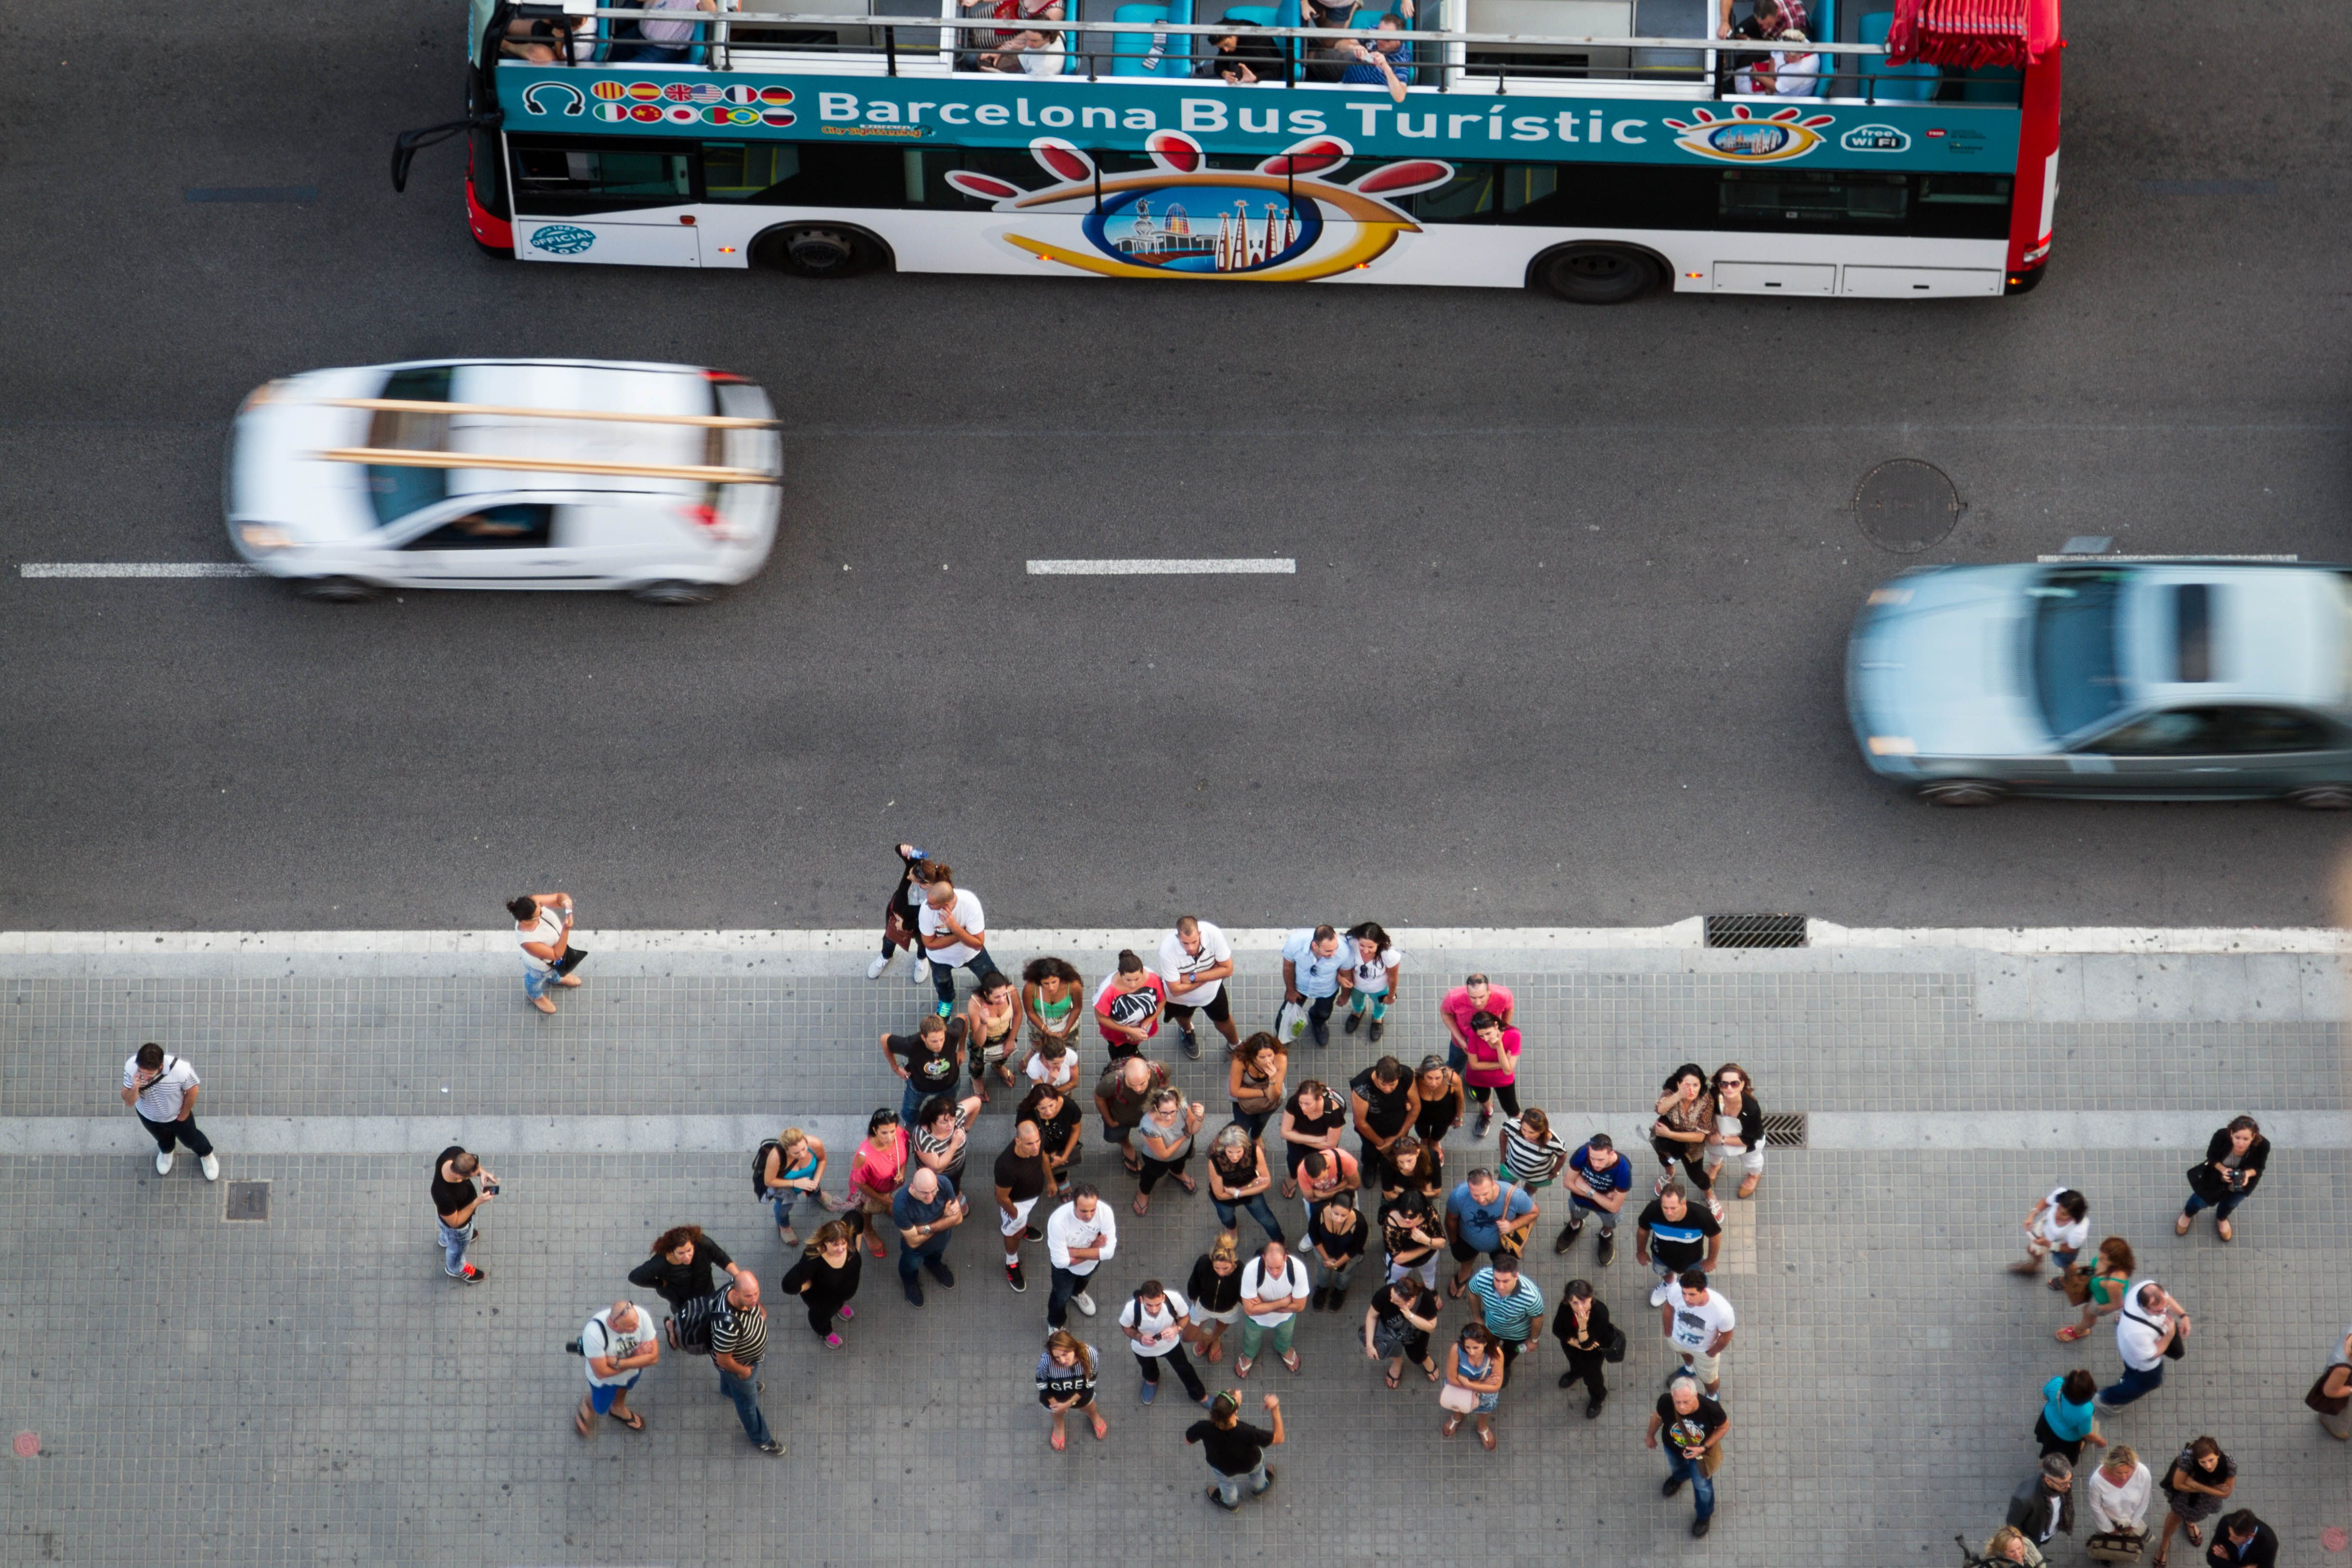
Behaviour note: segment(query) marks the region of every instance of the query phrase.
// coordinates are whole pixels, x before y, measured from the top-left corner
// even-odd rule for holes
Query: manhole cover
[[[233,1181],[226,1185],[225,1219],[231,1221],[268,1221],[269,1210],[269,1183],[266,1181]]]
[[[1918,460],[1896,459],[1877,465],[1864,476],[1853,503],[1863,532],[1875,544],[1895,553],[1916,553],[1941,541],[1956,525],[1962,505],[1949,478],[1934,465]]]

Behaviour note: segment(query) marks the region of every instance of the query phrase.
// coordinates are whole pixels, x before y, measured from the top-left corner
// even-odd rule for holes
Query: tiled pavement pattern
[[[2001,1273],[2031,1198],[2062,1176],[2092,1195],[2095,1235],[2120,1230],[2198,1317],[2199,1333],[2165,1389],[2107,1424],[2155,1465],[2200,1431],[2218,1436],[2242,1463],[2238,1499],[2282,1529],[2290,1563],[2326,1563],[2321,1530],[2352,1523],[2352,1454],[2323,1435],[2299,1398],[2352,1315],[2343,1239],[2352,1153],[2284,1150],[2231,1247],[2170,1236],[2186,1158],[2171,1152],[1783,1153],[1732,1228],[1752,1241],[1755,1272],[1724,1275],[1742,1321],[1725,1383],[1735,1426],[1713,1538],[1687,1539],[1688,1501],[1657,1497],[1664,1462],[1640,1446],[1643,1408],[1667,1367],[1628,1247],[1597,1283],[1635,1341],[1607,1412],[1588,1425],[1548,1343],[1505,1395],[1498,1454],[1444,1439],[1427,1384],[1389,1394],[1352,1341],[1355,1321],[1309,1314],[1297,1378],[1268,1363],[1244,1387],[1281,1394],[1295,1426],[1274,1494],[1232,1519],[1207,1505],[1175,1388],[1147,1411],[1108,1314],[1079,1325],[1105,1352],[1109,1442],[1051,1454],[1029,1382],[1045,1304],[1042,1246],[1025,1297],[1005,1291],[984,1228],[952,1244],[961,1286],[908,1308],[887,1265],[870,1270],[845,1351],[824,1353],[787,1304],[773,1316],[766,1406],[793,1450],[779,1462],[750,1453],[706,1364],[670,1357],[640,1385],[649,1432],[572,1436],[581,1367],[560,1349],[666,1222],[700,1219],[773,1281],[782,1257],[745,1186],[747,1155],[490,1157],[506,1184],[477,1255],[492,1278],[469,1291],[442,1278],[415,1158],[249,1155],[225,1149],[229,1176],[273,1182],[269,1223],[231,1226],[189,1162],[160,1182],[145,1157],[0,1159],[16,1244],[0,1276],[0,1373],[8,1431],[39,1434],[37,1458],[0,1458],[0,1562],[664,1563],[1218,1560],[1896,1564],[1951,1563],[1955,1531],[1980,1542],[2031,1462],[2040,1380],[2076,1364],[2113,1376],[2112,1335],[2061,1347],[2057,1298]],[[918,992],[901,977],[633,977],[611,967],[546,1021],[523,1011],[512,980],[13,980],[0,990],[0,1115],[103,1116],[129,1047],[155,1034],[198,1061],[212,1112],[317,1115],[509,1112],[853,1113],[897,1099],[872,1036],[911,1019]],[[1708,973],[1620,956],[1619,973],[1517,972],[1501,953],[1483,963],[1520,992],[1528,1097],[1560,1114],[1629,1112],[1676,1061],[1742,1061],[1776,1110],[2341,1107],[2347,1085],[2339,1031],[2326,1024],[1983,1022],[1967,977],[1931,973]],[[1105,1308],[1148,1273],[1180,1281],[1213,1228],[1206,1200],[1164,1193],[1106,1269]],[[1436,1034],[1425,972],[1384,1048],[1416,1056]],[[1370,1049],[1337,1033],[1328,1055],[1303,1048],[1293,1077],[1361,1064]],[[1545,1231],[1536,1276],[1549,1296],[1591,1256],[1551,1257]],[[1180,1082],[1214,1104],[1207,1065],[1178,1061]],[[1272,988],[1254,964],[1243,1011],[1269,1012]],[[1132,1186],[1093,1154],[1089,1170],[1123,1206]]]

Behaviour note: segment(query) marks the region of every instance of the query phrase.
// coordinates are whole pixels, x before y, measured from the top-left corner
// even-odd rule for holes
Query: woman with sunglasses
[[[1706,1144],[1706,1177],[1710,1190],[1717,1175],[1730,1158],[1738,1158],[1743,1175],[1736,1195],[1748,1199],[1755,1193],[1764,1169],[1766,1139],[1761,1113],[1750,1079],[1743,1068],[1735,1062],[1720,1066],[1712,1082],[1717,1120],[1716,1132]]]

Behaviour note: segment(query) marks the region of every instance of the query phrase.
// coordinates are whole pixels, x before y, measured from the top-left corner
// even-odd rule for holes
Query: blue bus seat
[[[1981,68],[1964,73],[1959,79],[1961,101],[2014,106],[2020,103],[2023,71],[2014,68]]]
[[[1904,65],[1887,65],[1882,57],[1867,58],[1878,78],[1874,84],[1874,97],[1880,101],[1926,101],[1933,99],[1941,78],[1939,67],[1916,61]],[[1884,45],[1887,39],[1893,15],[1891,11],[1867,14],[1859,18],[1858,41],[1866,44]]]
[[[1113,76],[1164,75],[1171,77],[1186,74],[1182,68],[1171,66],[1167,58],[1147,64],[1145,57],[1151,50],[1153,35],[1124,32],[1113,35]],[[1170,8],[1165,5],[1134,4],[1119,5],[1111,18],[1116,22],[1131,24],[1161,23],[1170,20]],[[1169,41],[1171,48],[1176,41],[1172,37]]]
[[[1276,7],[1268,5],[1239,5],[1226,8],[1222,15],[1222,20],[1241,26],[1276,26]]]

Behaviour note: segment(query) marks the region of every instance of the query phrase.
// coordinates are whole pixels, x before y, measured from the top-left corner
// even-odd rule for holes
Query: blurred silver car
[[[427,361],[316,371],[268,383],[249,396],[236,416],[227,466],[226,508],[232,548],[266,574],[299,580],[312,597],[359,600],[383,588],[622,589],[657,603],[698,602],[759,571],[774,539],[780,505],[781,446],[770,402],[760,387],[728,372],[670,364],[520,360]]]
[[[1982,805],[2013,793],[2141,800],[2275,797],[2313,808],[2352,808],[2352,571],[2330,566],[2178,559],[2135,563],[2072,559],[2053,564],[1919,568],[1873,591],[1849,638],[1846,682],[1850,719],[1868,766],[1937,805]]]

